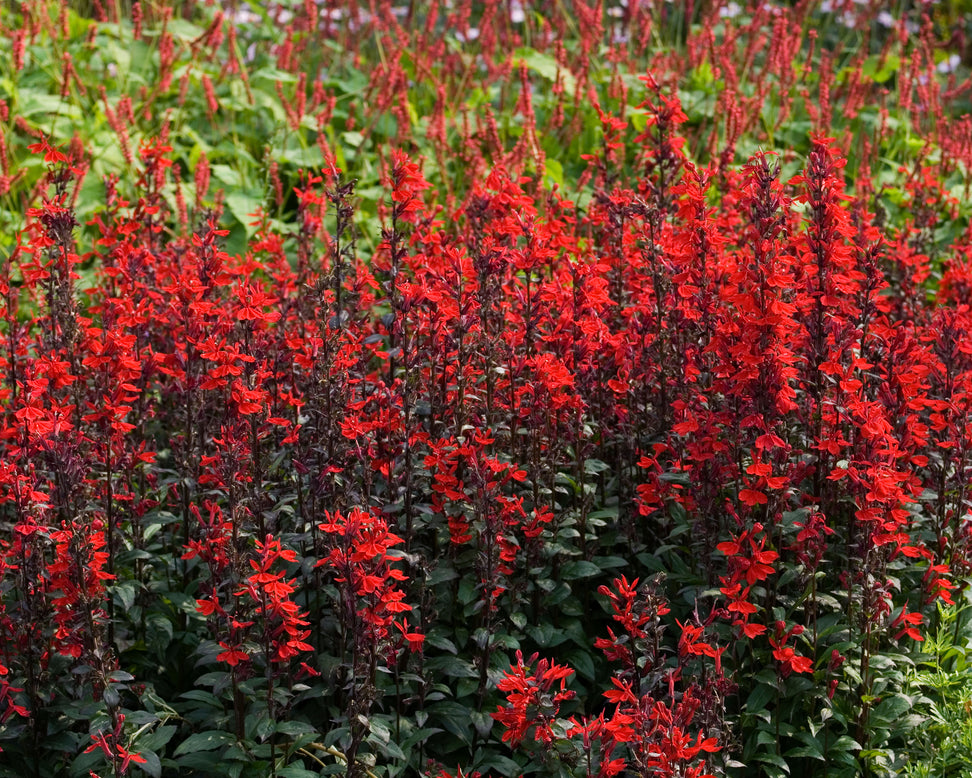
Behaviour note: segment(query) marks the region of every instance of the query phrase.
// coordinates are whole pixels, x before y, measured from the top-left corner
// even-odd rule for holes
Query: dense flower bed
[[[545,16],[518,3],[424,9],[305,4],[258,13],[239,7],[86,9],[28,3],[2,16],[20,85],[0,105],[0,179],[9,234],[0,273],[0,775],[554,775],[559,776],[878,775],[964,757],[928,724],[959,697],[908,670],[928,662],[965,683],[963,614],[972,550],[968,500],[972,399],[972,234],[968,226],[968,118],[955,119],[965,94],[938,16],[883,18],[877,8],[843,7],[843,25],[871,26],[878,54],[861,45],[836,72],[839,50],[800,28],[820,9],[718,4],[674,18],[674,6],[583,6]],[[119,97],[137,78],[98,50],[99,36],[141,47],[155,78]],[[262,104],[281,114],[275,130],[252,128],[221,149],[213,133],[250,125]],[[52,71],[29,64],[59,61],[58,107],[27,111]],[[104,126],[67,141],[86,99],[102,105]],[[318,41],[332,48],[332,82],[307,75]],[[892,56],[898,87],[894,116],[878,99]],[[110,74],[99,91],[80,76],[80,58]]]

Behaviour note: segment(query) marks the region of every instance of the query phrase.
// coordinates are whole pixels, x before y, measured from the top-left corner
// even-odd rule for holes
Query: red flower
[[[45,163],[50,164],[57,164],[68,160],[68,156],[49,144],[48,138],[43,138],[40,142],[28,145],[28,150],[35,154],[43,154]]]
[[[527,666],[523,662],[522,652],[516,651],[517,662],[497,684],[499,690],[507,693],[508,706],[498,708],[491,716],[506,728],[501,738],[515,748],[530,732],[534,741],[547,745],[555,738],[551,726],[557,716],[561,702],[573,699],[575,693],[566,689],[566,680],[574,673],[572,669],[552,663],[545,659],[537,661],[539,655],[533,654]],[[550,695],[551,688],[559,681],[559,690]],[[536,662],[536,669],[531,675],[529,666]]]
[[[238,648],[233,648],[229,646],[224,642],[220,641],[219,645],[225,650],[216,656],[217,661],[224,662],[233,667],[237,666],[240,662],[249,660],[249,655]]]

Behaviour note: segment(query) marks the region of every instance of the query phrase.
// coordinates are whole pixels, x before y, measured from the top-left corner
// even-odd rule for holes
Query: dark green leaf
[[[777,690],[774,686],[770,686],[766,684],[759,684],[750,694],[746,702],[746,709],[748,712],[755,713],[766,708],[766,705],[777,695]]]
[[[601,573],[601,568],[592,562],[585,560],[577,560],[565,563],[561,570],[561,575],[563,579],[569,581],[596,576]]]
[[[443,656],[431,659],[426,663],[426,667],[433,676],[444,676],[458,678],[474,678],[478,677],[478,673],[474,668],[471,663],[467,661],[454,656]]]
[[[214,750],[222,746],[235,741],[235,737],[229,733],[223,731],[213,730],[203,732],[194,734],[190,736],[178,746],[174,754],[176,757],[197,752]]]
[[[140,749],[135,751],[146,761],[142,762],[133,762],[144,772],[154,778],[160,778],[162,769],[161,763],[157,754],[150,750]]]

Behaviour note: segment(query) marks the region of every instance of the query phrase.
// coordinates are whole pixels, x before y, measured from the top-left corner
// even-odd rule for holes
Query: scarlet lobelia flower
[[[392,155],[392,169],[391,173],[392,199],[394,204],[396,218],[409,222],[413,222],[422,209],[421,192],[430,186],[423,176],[418,164],[412,161],[403,151],[396,149]]]
[[[247,596],[256,604],[255,614],[263,619],[264,627],[264,644],[268,662],[285,662],[305,651],[310,651],[314,648],[305,641],[311,635],[309,630],[304,629],[307,625],[306,616],[290,598],[295,589],[286,579],[286,570],[273,571],[273,567],[280,561],[295,563],[297,559],[295,550],[283,548],[279,540],[267,535],[264,541],[256,541],[257,557],[248,561],[254,572],[247,578],[243,587],[236,593],[238,597]]]
[[[327,515],[328,519],[318,527],[325,535],[325,543],[331,547],[329,554],[318,562],[318,566],[328,567],[334,571],[341,595],[343,610],[342,617],[353,619],[359,627],[354,631],[357,644],[355,650],[372,651],[389,637],[391,628],[400,613],[411,611],[411,606],[404,602],[405,593],[397,586],[406,580],[406,574],[396,566],[396,560],[388,554],[390,549],[403,543],[403,539],[390,531],[384,518],[355,507],[347,516],[339,512]]]
[[[106,731],[98,731],[90,735],[93,742],[84,752],[89,753],[99,748],[114,768],[116,775],[125,775],[132,761],[139,765],[147,763],[146,758],[123,747],[119,742],[123,736],[124,715],[119,713],[116,718],[114,727]]]
[[[752,586],[766,579],[776,571],[771,564],[779,558],[778,552],[765,549],[766,537],[755,538],[763,532],[762,524],[757,523],[734,539],[720,544],[716,547],[728,557],[729,575],[720,577],[721,586],[720,590],[729,600],[727,611],[736,615],[732,625],[739,628],[741,634],[751,638],[766,631],[766,626],[750,623],[749,618],[759,610],[748,598]]]
[[[391,664],[406,641],[413,652],[422,644],[422,634],[408,631],[407,621],[398,621],[400,615],[413,609],[404,601],[405,595],[398,585],[408,579],[389,552],[404,540],[389,530],[387,521],[380,515],[355,507],[346,515],[340,512],[326,513],[327,520],[318,527],[324,534],[323,543],[331,550],[317,565],[332,570],[338,593],[338,617],[342,623],[346,649],[353,658],[348,669],[348,695],[345,701],[345,714],[349,723],[350,743],[345,750],[348,764],[353,764],[358,750],[368,732],[367,713],[378,694],[376,683],[380,663]],[[405,640],[399,641],[391,630],[393,624]]]
[[[798,655],[792,647],[785,645],[791,636],[800,636],[804,631],[804,627],[800,625],[794,625],[787,631],[784,621],[777,621],[775,627],[775,634],[769,637],[770,644],[773,648],[773,655],[779,664],[778,671],[782,678],[786,678],[792,673],[804,673],[811,672],[814,664],[810,658]]]
[[[535,654],[524,664],[522,652],[518,650],[516,654],[516,663],[497,684],[498,689],[507,694],[507,706],[500,706],[491,716],[506,728],[501,738],[515,748],[528,736],[540,745],[548,745],[557,737],[563,737],[562,733],[555,733],[552,727],[557,718],[561,703],[573,699],[576,693],[566,689],[566,681],[575,672],[568,667],[556,664]],[[559,681],[559,690],[552,691]]]

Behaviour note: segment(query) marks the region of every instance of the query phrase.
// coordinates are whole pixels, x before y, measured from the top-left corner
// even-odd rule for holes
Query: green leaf
[[[275,728],[275,724],[265,707],[245,717],[245,730],[249,739],[254,739],[264,743],[273,733]]]
[[[789,766],[785,759],[777,754],[773,753],[760,753],[755,756],[756,760],[778,768],[784,774],[789,774],[790,770]],[[775,770],[771,772],[775,775],[778,774]]]
[[[275,150],[272,156],[300,168],[313,168],[320,167],[323,162],[323,157],[317,144],[306,148],[287,149]]]
[[[818,748],[813,748],[806,746],[792,748],[786,751],[784,755],[786,758],[793,757],[810,758],[825,761],[825,758]]]
[[[211,730],[192,735],[180,744],[177,748],[174,755],[177,757],[187,754],[203,751],[210,751],[235,741],[235,737],[231,734],[227,732],[215,730]]]
[[[552,83],[559,77],[567,95],[573,95],[576,89],[576,79],[569,69],[561,68],[552,56],[537,51],[531,48],[524,47],[514,51],[514,57],[520,59],[530,69]]]
[[[378,718],[373,716],[369,720],[369,730],[372,737],[378,742],[382,744],[387,744],[391,738],[390,728]]]
[[[268,66],[261,69],[252,74],[251,81],[255,81],[263,79],[275,82],[288,83],[297,83],[298,77],[292,73]]]
[[[249,223],[253,221],[253,214],[263,206],[263,197],[251,193],[241,192],[232,192],[226,196],[225,201],[227,207],[230,212],[245,229],[247,240],[255,234],[257,228]]]
[[[71,764],[71,774],[74,776],[88,776],[90,771],[92,771],[98,764],[102,762],[103,754],[99,751],[84,752],[78,755]]]
[[[772,732],[766,729],[761,729],[757,732],[756,739],[756,744],[760,746],[769,746],[775,748],[777,743],[777,739],[774,732]]]
[[[619,510],[617,506],[604,508],[588,513],[586,517],[590,520],[617,520],[619,515]]]
[[[630,562],[622,557],[616,556],[605,556],[601,557],[595,557],[594,562],[597,567],[602,570],[606,570],[628,566]]]
[[[540,647],[550,647],[558,645],[564,642],[568,636],[558,629],[549,624],[544,624],[527,627],[525,631]]]
[[[201,690],[191,690],[181,694],[179,698],[201,703],[213,707],[221,708],[222,704],[218,697],[209,692]]]
[[[401,747],[406,750],[409,749],[415,745],[426,740],[433,735],[442,732],[441,728],[424,727],[415,730],[402,740]]]
[[[173,626],[165,614],[155,612],[148,614],[146,618],[147,631],[147,643],[160,657],[164,657],[167,653],[173,638]]]
[[[897,73],[901,65],[901,61],[899,57],[892,54],[884,56],[878,55],[873,55],[869,57],[862,63],[861,70],[863,75],[870,78],[875,82],[879,84],[884,83]]]
[[[175,734],[177,730],[177,726],[168,725],[160,727],[156,730],[140,737],[137,743],[138,747],[154,751],[159,751],[168,743]]]
[[[430,659],[426,664],[427,669],[432,676],[443,675],[449,677],[461,678],[465,677],[472,678],[477,678],[478,674],[470,662],[466,661],[455,656],[444,656]]]
[[[562,164],[556,159],[549,158],[545,160],[545,172],[544,176],[547,186],[556,185],[560,187],[564,187],[564,173]]]
[[[479,736],[484,739],[488,739],[494,723],[494,720],[489,713],[481,711],[470,711],[470,717]]]
[[[793,756],[810,758],[822,761],[826,761],[826,759],[821,742],[818,738],[806,732],[800,732],[796,736],[807,745],[792,748],[784,754],[788,757]]]
[[[440,563],[428,574],[427,581],[428,585],[432,586],[453,580],[459,577],[455,569],[448,564]]]
[[[755,713],[765,709],[768,702],[776,696],[777,690],[775,687],[764,684],[759,684],[750,694],[746,702],[746,710],[751,713]]]
[[[243,183],[242,177],[238,171],[227,165],[223,164],[214,164],[210,166],[211,176],[228,187],[240,187]]]
[[[178,767],[200,771],[204,774],[209,775],[214,775],[219,774],[226,769],[226,763],[218,753],[210,752],[195,752],[182,755],[178,759]]]
[[[585,473],[595,475],[608,471],[611,467],[600,459],[590,458],[584,461],[584,469]]]
[[[465,705],[450,701],[443,701],[426,706],[430,719],[440,724],[449,732],[459,738],[462,742],[467,744],[471,743],[471,721],[469,715],[470,708]]]
[[[204,31],[202,28],[192,23],[181,17],[178,16],[167,21],[166,30],[177,40],[188,42],[200,37]]]
[[[25,118],[39,114],[44,115],[56,114],[67,115],[80,119],[80,113],[77,107],[69,104],[62,100],[59,96],[33,89],[23,89],[18,92],[18,115]]]
[[[316,728],[304,721],[279,721],[276,726],[276,732],[295,737],[299,735],[313,733],[317,732]]]
[[[591,681],[596,680],[596,671],[595,664],[591,655],[587,651],[576,649],[567,654],[567,662],[570,667],[574,668],[578,676]]]
[[[857,741],[846,735],[842,735],[832,744],[830,748],[837,751],[860,751],[862,747]]]
[[[154,778],[161,778],[161,763],[157,754],[153,751],[141,749],[141,750],[136,749],[135,753],[137,753],[146,761],[142,762],[133,762],[144,772]]]
[[[883,699],[874,709],[872,713],[872,720],[874,724],[883,723],[894,724],[904,713],[912,708],[912,701],[907,697],[901,694],[893,694]]]
[[[453,641],[443,635],[441,629],[432,629],[425,637],[425,645],[440,649],[454,655],[458,654],[458,650]]]
[[[513,760],[507,757],[498,754],[487,752],[488,756],[480,762],[475,763],[475,769],[486,774],[493,772],[497,773],[508,778],[517,778],[524,773],[523,767]]]
[[[561,569],[561,577],[567,581],[596,576],[601,573],[601,568],[592,562],[585,560],[576,560],[565,563]]]
[[[347,95],[357,95],[363,92],[367,87],[370,79],[362,71],[352,68],[346,72],[344,76],[340,78],[333,78],[328,83],[337,90]]]

